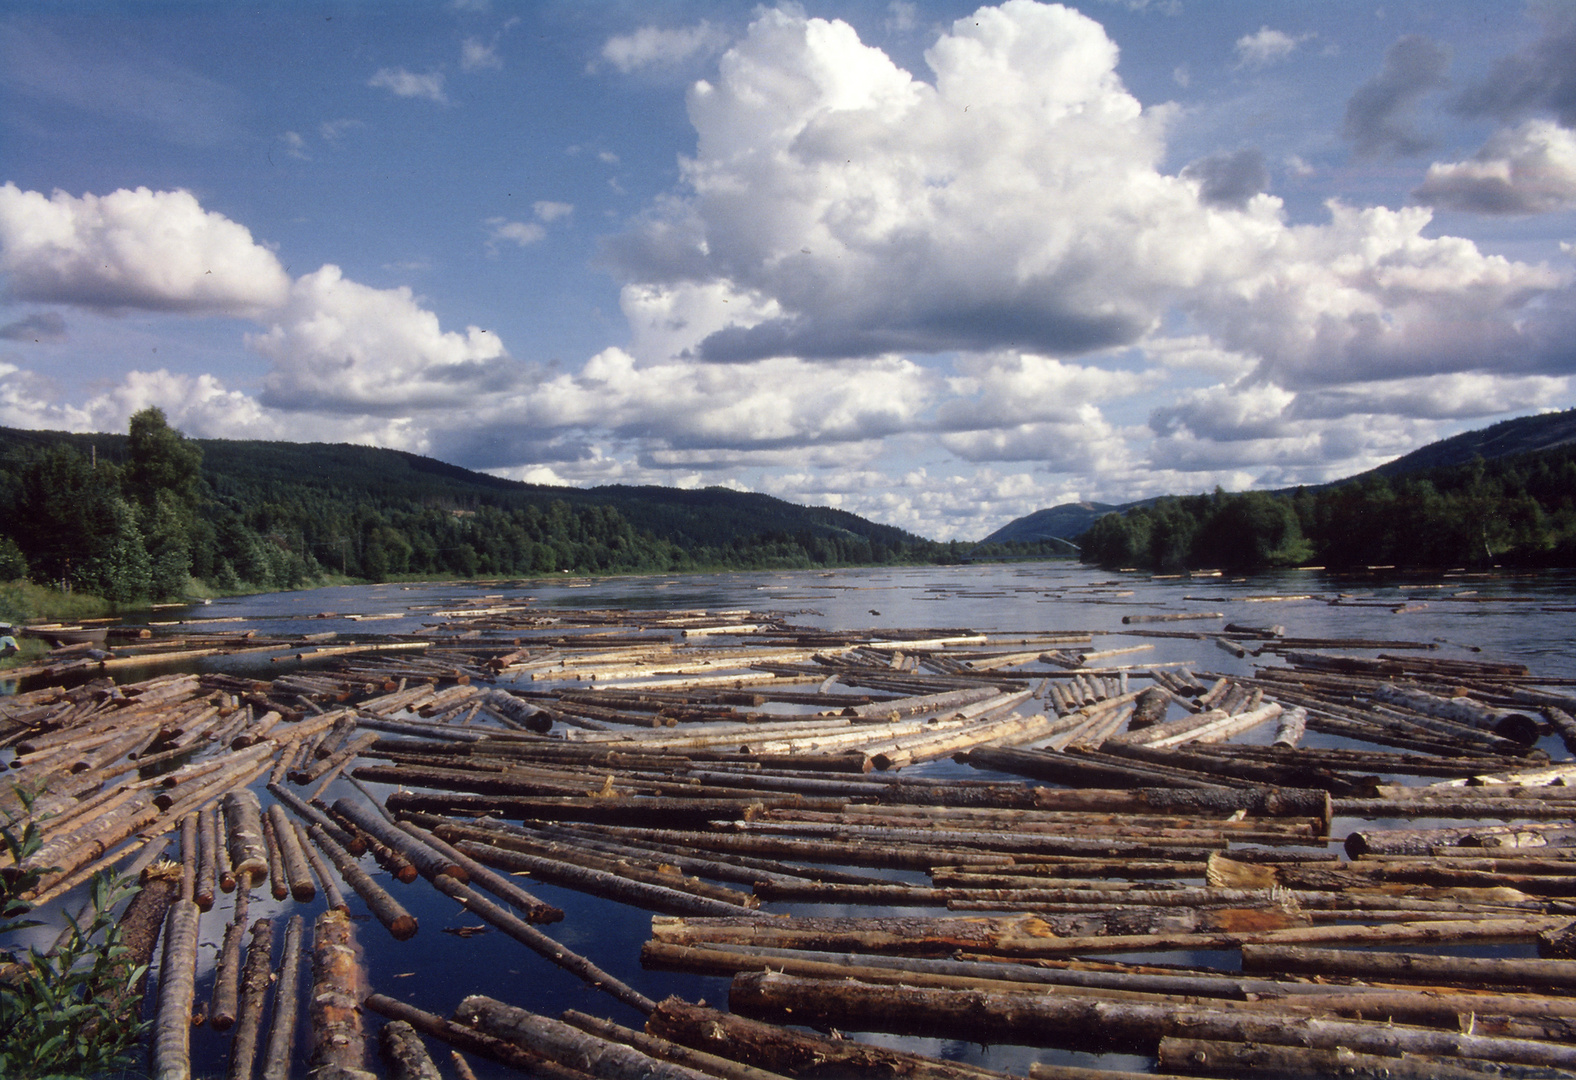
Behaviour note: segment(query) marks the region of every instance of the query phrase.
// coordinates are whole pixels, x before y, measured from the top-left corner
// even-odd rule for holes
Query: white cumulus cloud
[[[204,208],[186,191],[119,190],[104,196],[74,196],[58,191],[49,197],[8,183],[0,186],[0,270],[8,293],[15,298],[108,310],[138,309],[216,315],[247,315],[282,304],[290,286],[288,276],[273,253],[255,242],[248,228]]]
[[[441,330],[437,315],[421,306],[408,288],[376,289],[345,278],[337,266],[327,265],[295,281],[287,304],[265,332],[248,336],[249,347],[273,363],[264,383],[263,403],[276,408],[362,412],[382,415],[468,403],[474,395],[504,388],[514,378],[499,336],[472,325],[463,333]]]

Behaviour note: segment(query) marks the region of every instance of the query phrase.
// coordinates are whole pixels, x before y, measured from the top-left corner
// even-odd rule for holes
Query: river
[[[1283,626],[1291,636],[1403,639],[1438,646],[1432,656],[1521,661],[1536,674],[1576,679],[1576,573],[1516,574],[1489,572],[1422,578],[1292,571],[1242,578],[1206,577],[1163,579],[1100,570],[1068,562],[548,580],[517,582],[370,585],[225,599],[159,615],[195,629],[255,629],[267,633],[421,633],[438,611],[490,595],[514,601],[526,596],[544,608],[734,610],[773,612],[806,626],[843,629],[965,628],[982,631],[1081,631],[1121,634],[1123,615],[1218,611],[1224,621],[1152,625],[1189,631],[1232,623]],[[550,1016],[572,1007],[640,1027],[641,1017],[494,931],[466,937],[444,932],[478,924],[452,901],[421,883],[392,887],[420,921],[420,932],[408,942],[394,942],[374,920],[357,923],[372,988],[446,1015],[469,993],[484,993]],[[554,937],[656,999],[672,993],[721,1005],[726,1001],[727,980],[642,971],[638,957],[651,925],[645,911],[534,883],[532,891],[566,909],[566,920],[547,929]],[[1143,662],[1187,661],[1199,672],[1251,675],[1254,664],[1191,637],[1097,638],[1096,649],[1151,642]],[[894,1039],[890,1042],[1022,1074],[1033,1060],[1092,1064],[1095,1059],[1069,1052]],[[194,1064],[201,1075],[222,1075],[228,1038],[197,1028],[193,1037]],[[252,917],[301,913],[310,922],[323,905],[277,904],[263,888],[252,894]],[[226,896],[204,920],[204,943],[216,947],[231,900]],[[201,949],[199,998],[210,985],[215,947]],[[1103,1066],[1144,1071],[1148,1059],[1107,1057]],[[931,773],[982,774],[943,762],[917,768]],[[259,660],[248,673],[266,678],[280,671]],[[516,1075],[476,1061],[478,1075]],[[356,794],[341,780],[327,797]]]

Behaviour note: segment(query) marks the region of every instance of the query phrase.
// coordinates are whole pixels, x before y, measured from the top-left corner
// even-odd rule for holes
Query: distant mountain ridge
[[[1489,460],[1576,444],[1576,408],[1508,420],[1431,443],[1376,468],[1320,487],[1331,487],[1378,475],[1390,479],[1430,469],[1466,464],[1478,458]],[[1105,514],[1124,511],[1156,500],[1148,499],[1119,504],[1088,502],[1067,503],[1041,509],[1010,522],[983,539],[980,544],[1045,541],[1051,539],[1074,540]],[[1271,494],[1283,494],[1295,489],[1282,489]]]
[[[532,484],[501,478],[404,451],[346,444],[206,439],[192,439],[202,449],[202,474],[216,495],[275,502],[298,500],[302,491],[333,499],[368,497],[378,502],[394,499],[462,514],[482,507],[547,509],[556,502],[577,510],[610,506],[636,529],[684,548],[717,548],[764,536],[816,538],[834,542],[865,542],[877,548],[910,548],[930,542],[898,527],[873,522],[841,509],[801,505],[765,494],[722,488],[685,489],[657,486],[610,485],[588,488]],[[34,451],[63,443],[101,461],[122,462],[127,455],[128,435],[27,430],[0,427],[0,464],[12,451]]]

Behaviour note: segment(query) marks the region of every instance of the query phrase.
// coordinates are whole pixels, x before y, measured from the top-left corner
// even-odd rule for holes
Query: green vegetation
[[[1394,479],[1373,472],[1348,483],[1281,494],[1258,492],[1168,498],[1101,518],[1079,538],[1084,560],[1106,566],[1172,570],[1210,568],[1244,571],[1315,562],[1335,569],[1389,564],[1412,569],[1493,564],[1528,567],[1576,566],[1576,447],[1566,445],[1543,451],[1427,470]]]
[[[34,947],[0,965],[0,1076],[26,1078],[63,1076],[83,1077],[121,1071],[134,1064],[134,1052],[147,1025],[137,1019],[138,995],[132,991],[145,969],[130,966],[111,911],[127,891],[105,874],[96,875],[91,886],[91,916],[85,924],[70,918],[67,930],[55,947],[42,953]],[[22,897],[36,887],[47,867],[0,874],[0,938],[39,924],[25,917],[32,906]],[[15,866],[41,847],[36,823],[29,822],[21,834],[0,827],[0,837]]]
[[[0,581],[21,579],[65,593],[88,593],[122,605],[148,600],[294,588],[340,580],[658,572],[712,569],[798,568],[957,560],[960,551],[835,509],[801,507],[769,496],[714,488],[695,491],[656,487],[555,488],[517,483],[395,451],[340,445],[189,440],[170,427],[161,411],[149,408],[133,416],[127,436],[0,430]]]

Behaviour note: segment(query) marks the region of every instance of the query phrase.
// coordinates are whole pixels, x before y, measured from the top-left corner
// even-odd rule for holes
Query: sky
[[[0,12],[0,426],[122,432],[131,413],[156,405],[188,436],[377,444],[536,484],[726,486],[849,511],[932,538],[973,540],[1028,512],[1057,503],[1310,484],[1351,475],[1454,433],[1576,402],[1576,1],[1090,0],[1080,5],[830,0],[771,6],[725,1],[10,0]]]

